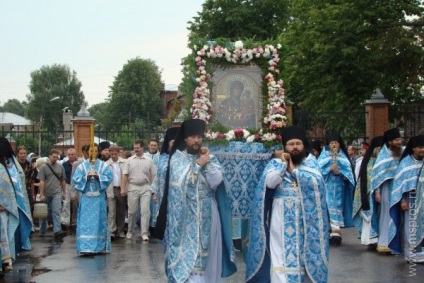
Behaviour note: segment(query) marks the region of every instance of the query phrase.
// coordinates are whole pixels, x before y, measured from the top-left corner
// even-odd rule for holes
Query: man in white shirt
[[[134,142],[134,149],[135,155],[131,156],[126,162],[124,167],[121,185],[121,196],[125,196],[125,188],[128,184],[128,226],[127,239],[131,239],[134,231],[136,211],[139,203],[141,212],[141,221],[140,225],[141,229],[141,236],[144,242],[149,240],[148,233],[150,214],[150,205],[151,195],[150,186],[156,174],[156,168],[151,158],[144,156],[143,151],[144,147],[144,143],[141,139]]]
[[[124,170],[125,164],[125,160],[119,157],[119,147],[115,146],[111,146],[109,149],[110,159],[106,161],[106,164],[109,165],[113,175],[113,180],[107,189],[108,217],[108,222],[111,233],[112,240],[116,238],[116,237],[123,238],[125,237],[124,229],[125,225],[126,201],[125,194],[123,197],[121,194],[121,189],[122,175]]]

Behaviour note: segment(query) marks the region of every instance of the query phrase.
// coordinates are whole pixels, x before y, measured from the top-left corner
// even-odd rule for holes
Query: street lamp
[[[42,123],[43,121],[42,112],[40,112],[40,121],[39,138],[38,155],[40,158],[41,156],[41,144],[42,128]],[[48,101],[49,102],[51,102],[59,99],[61,98],[57,96],[53,98]]]

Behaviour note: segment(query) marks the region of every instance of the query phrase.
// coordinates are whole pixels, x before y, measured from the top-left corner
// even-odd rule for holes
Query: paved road
[[[91,283],[102,282],[166,282],[163,264],[162,246],[159,241],[151,240],[150,243],[143,242],[138,238],[131,241],[124,239],[113,242],[112,247],[112,253],[107,255],[101,255],[85,258],[76,256],[74,235],[67,236],[61,244],[53,243],[52,232],[42,239],[36,233],[32,239],[33,251],[21,253],[14,266],[14,270],[6,275],[0,282],[43,282],[48,283],[87,282]],[[360,245],[354,229],[344,229],[344,244],[340,247],[332,247],[330,251],[329,282],[339,282],[348,283],[359,282],[363,283],[394,282],[424,282],[424,265],[413,266],[406,263],[403,257],[377,254]],[[235,283],[244,282],[245,265],[239,252],[237,252],[237,258],[238,272],[232,276],[221,281],[227,283],[233,282]],[[410,277],[413,268],[415,276]]]

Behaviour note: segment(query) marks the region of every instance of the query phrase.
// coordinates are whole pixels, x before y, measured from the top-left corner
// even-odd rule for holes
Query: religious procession
[[[2,33],[0,80],[0,282],[57,283],[78,282],[265,283],[351,283],[422,282],[424,277],[424,28],[424,7],[421,1],[315,1],[270,0],[86,1],[13,1],[0,1],[0,25]]]
[[[169,282],[216,282],[237,272],[235,257],[235,246],[242,252],[245,263],[245,282],[328,282],[329,247],[343,245],[343,228],[356,226],[359,242],[377,253],[402,255],[407,263],[424,263],[422,194],[424,187],[424,131],[410,138],[405,148],[398,128],[393,128],[374,138],[370,143],[362,142],[359,157],[352,146],[346,147],[339,132],[327,133],[325,144],[318,140],[310,141],[304,129],[295,125],[281,128],[282,151],[266,163],[251,199],[249,224],[239,236],[242,240],[238,247],[234,229],[231,179],[220,161],[224,155],[218,151],[216,157],[205,144],[206,122],[201,119],[188,119],[178,127],[169,128],[165,133],[160,150],[158,141],[150,140],[145,151],[144,140],[136,140],[129,154],[110,142],[94,143],[94,125],[91,125],[91,143],[82,145],[83,158],[77,158],[75,149],[68,149],[66,158],[59,160],[60,154],[55,148],[49,152],[48,158],[30,155],[22,145],[14,152],[7,138],[1,137],[1,235],[2,275],[11,272],[20,252],[31,250],[31,238],[45,236],[52,224],[53,241],[61,244],[70,233],[75,232],[77,256],[84,257],[111,253],[114,240],[140,238],[146,243],[152,238],[162,240],[165,272]]]

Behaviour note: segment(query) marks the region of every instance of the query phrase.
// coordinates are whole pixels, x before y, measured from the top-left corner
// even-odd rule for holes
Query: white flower
[[[204,45],[203,48],[204,50],[208,50],[209,48],[209,46],[208,45]]]
[[[243,138],[247,139],[246,138],[250,135],[250,132],[244,129],[243,130]]]
[[[282,45],[281,44],[277,44],[277,49],[281,49],[282,47]]]
[[[250,135],[250,136],[246,138],[246,142],[254,142],[255,138],[255,136],[254,135]]]
[[[242,49],[243,47],[243,42],[241,41],[236,41],[234,45],[236,47],[234,48]]]
[[[196,45],[194,45],[193,48],[195,50],[197,50],[198,46]]]
[[[227,140],[230,141],[234,139],[235,137],[234,131],[232,130],[230,130],[230,131],[225,134],[224,134]]]

